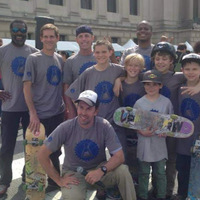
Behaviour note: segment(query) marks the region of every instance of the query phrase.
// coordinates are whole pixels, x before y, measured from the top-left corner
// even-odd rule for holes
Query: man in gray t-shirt
[[[97,93],[91,90],[86,90],[81,93],[76,101],[77,105],[77,110],[78,116],[61,124],[45,141],[38,155],[39,160],[46,172],[62,189],[62,195],[64,199],[72,200],[77,199],[86,199],[86,192],[87,188],[95,188],[95,186],[99,185],[100,181],[104,184],[106,188],[117,184],[122,197],[125,200],[136,200],[135,190],[132,179],[127,166],[123,165],[124,160],[124,156],[121,145],[113,128],[108,121],[101,117],[96,116],[98,112],[98,102]],[[65,154],[62,177],[58,174],[49,162],[49,156],[58,149],[64,144]],[[107,161],[106,159],[105,148],[107,147],[112,157]],[[86,170],[84,173],[82,169]]]
[[[30,118],[29,128],[34,132],[39,130],[40,122],[44,125],[46,137],[64,120],[64,113],[65,107],[62,95],[63,88],[62,87],[62,75],[63,67],[64,63],[61,56],[55,52],[55,48],[56,44],[59,39],[59,35],[58,28],[52,24],[46,24],[41,28],[40,33],[40,38],[43,45],[43,49],[36,53],[32,54],[28,57],[27,62],[25,66],[25,71],[23,79],[24,85],[24,93],[26,102],[29,110]],[[61,151],[59,150],[51,155],[51,159],[54,166],[58,172],[60,172],[59,155],[60,157]],[[48,180],[49,189],[57,187],[57,184],[53,180],[49,179]]]
[[[26,44],[25,43],[27,31],[27,26],[25,22],[21,20],[13,20],[10,25],[10,30],[12,41],[8,44],[0,47],[0,67],[2,79],[4,90],[0,90],[0,98],[2,101],[2,114],[1,118],[2,122],[1,127],[1,133],[2,145],[0,151],[0,198],[5,194],[12,180],[12,168],[11,168],[13,157],[14,150],[20,122],[21,122],[23,129],[23,133],[24,135],[29,122],[29,118],[28,109],[25,102],[23,92],[23,88],[22,77],[23,77],[26,59],[30,54],[35,52],[38,50]]]
[[[145,62],[145,71],[152,69],[151,56],[151,52],[154,45],[152,44],[151,43],[152,31],[152,27],[149,22],[148,22],[144,20],[140,22],[137,27],[137,33],[138,45],[137,45],[134,47],[126,49],[123,54],[121,58],[120,64],[123,65],[124,65],[124,61],[127,55],[131,54],[132,53],[137,53],[141,54],[144,58]]]

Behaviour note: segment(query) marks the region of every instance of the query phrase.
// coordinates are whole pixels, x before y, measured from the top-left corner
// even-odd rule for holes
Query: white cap
[[[77,100],[75,101],[76,103],[80,101],[84,101],[86,103],[90,106],[94,106],[96,105],[98,96],[97,95],[94,91],[90,90],[86,90],[81,93],[80,94]]]

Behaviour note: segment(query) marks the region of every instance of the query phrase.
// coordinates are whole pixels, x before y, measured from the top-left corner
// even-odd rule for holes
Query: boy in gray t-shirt
[[[137,152],[137,156],[139,160],[139,176],[138,183],[139,181],[138,192],[138,197],[142,199],[148,199],[148,189],[150,168],[152,165],[152,170],[154,181],[154,185],[156,185],[156,192],[157,190],[156,199],[165,199],[166,195],[166,175],[165,171],[166,159],[168,158],[167,153],[166,139],[164,137],[160,137],[153,135],[153,131],[150,128],[144,131],[138,131],[138,139]],[[156,70],[147,71],[144,75],[143,80],[144,86],[146,93],[144,96],[135,103],[134,108],[139,109],[166,114],[170,114],[173,113],[173,107],[169,99],[160,94],[159,91],[162,87],[161,73]]]
[[[83,91],[87,89],[95,91],[98,95],[100,103],[99,108],[98,116],[100,116],[108,120],[113,126],[122,144],[124,151],[126,144],[126,138],[124,133],[124,129],[114,124],[113,119],[113,115],[115,110],[119,107],[119,103],[117,98],[113,92],[113,85],[116,78],[124,74],[124,70],[122,66],[115,64],[109,62],[109,58],[111,54],[111,43],[105,40],[101,40],[97,41],[93,48],[94,48],[94,54],[97,61],[97,64],[89,68],[85,71],[72,83],[68,89],[65,94],[73,100],[77,99],[78,95]]]

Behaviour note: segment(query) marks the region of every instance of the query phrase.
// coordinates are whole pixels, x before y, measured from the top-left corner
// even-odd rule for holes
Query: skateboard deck
[[[27,127],[24,143],[25,147],[25,177],[26,175],[24,188],[26,191],[26,198],[30,200],[41,200],[45,199],[46,176],[45,172],[37,159],[37,153],[42,145],[45,138],[45,129],[44,127],[41,123],[39,132],[34,132],[36,133],[31,132]]]
[[[200,172],[199,174],[200,168],[200,138],[197,140],[196,140],[194,145],[191,150],[192,152],[191,164],[190,169],[189,187],[188,188],[188,198],[186,199],[195,200],[200,200]]]
[[[119,107],[115,112],[113,116],[114,121],[117,125],[128,128],[132,129],[141,130],[145,130],[148,128],[152,128],[150,129],[155,130],[154,133],[159,135],[160,134],[172,137],[181,138],[186,138],[192,135],[194,130],[194,126],[192,122],[189,120],[183,117],[174,114],[170,115],[153,112],[138,109],[134,109],[130,107]]]

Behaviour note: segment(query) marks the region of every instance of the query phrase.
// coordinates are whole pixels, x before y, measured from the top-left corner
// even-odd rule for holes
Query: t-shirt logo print
[[[14,74],[20,77],[23,77],[24,73],[25,66],[26,60],[27,59],[21,56],[20,56],[18,57],[17,57],[12,61],[11,66],[12,70]]]
[[[59,84],[61,80],[61,73],[60,69],[56,66],[50,66],[47,71],[47,79],[48,83],[54,86],[60,85]]]
[[[80,141],[76,146],[75,148],[75,152],[78,157],[82,160],[87,161],[89,161],[93,159],[97,156],[99,152],[99,148],[96,143],[91,140],[87,139]]]
[[[98,100],[99,98],[100,103],[110,103],[113,99],[114,95],[113,90],[113,85],[109,82],[107,81],[103,81],[101,82],[95,87],[95,91],[98,95]]]

